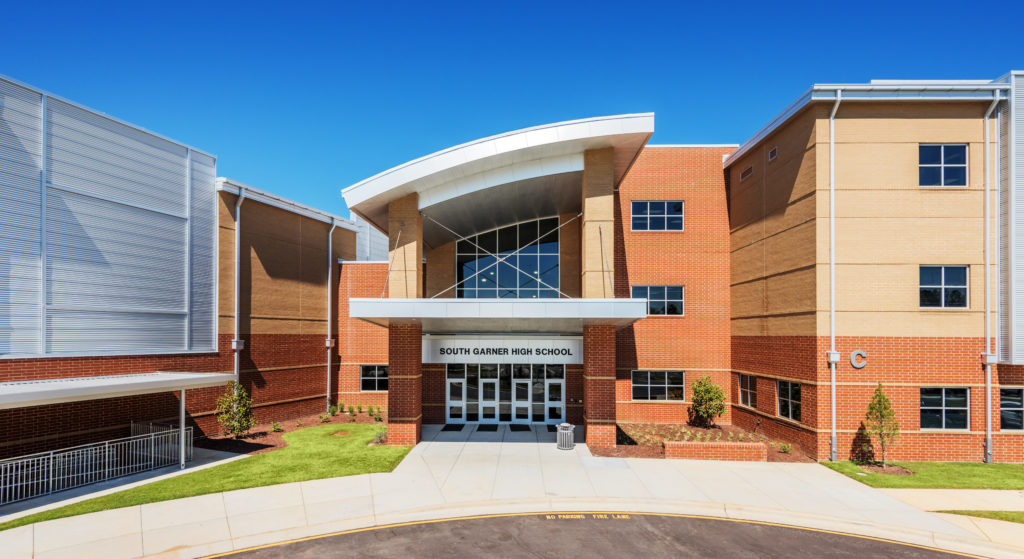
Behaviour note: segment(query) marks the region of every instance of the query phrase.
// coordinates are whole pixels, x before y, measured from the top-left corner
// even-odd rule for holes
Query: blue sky
[[[1024,3],[997,5],[932,2],[837,3],[535,2],[237,2],[132,2],[118,3],[9,2],[3,10],[1,73],[216,154],[219,174],[346,216],[339,189],[398,164],[468,140],[539,124],[600,115],[655,111],[654,143],[741,143],[814,82],[860,82],[875,78],[996,78],[1012,68],[1024,69],[1024,42],[1006,35],[1006,22],[1022,18]]]

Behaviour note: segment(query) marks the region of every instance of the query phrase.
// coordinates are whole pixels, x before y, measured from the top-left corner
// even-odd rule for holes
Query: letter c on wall
[[[857,350],[852,352],[850,358],[850,365],[856,369],[863,369],[866,365],[866,353],[861,350]]]

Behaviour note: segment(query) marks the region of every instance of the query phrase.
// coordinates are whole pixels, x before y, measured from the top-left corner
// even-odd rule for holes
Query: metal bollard
[[[574,426],[568,423],[560,423],[557,428],[557,448],[560,450],[572,450],[574,447]]]

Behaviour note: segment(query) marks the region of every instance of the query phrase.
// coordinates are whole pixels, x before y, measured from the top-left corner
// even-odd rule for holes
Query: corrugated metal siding
[[[1009,144],[1010,132],[1009,103],[1002,103],[998,110],[998,118],[999,126],[997,142],[998,156],[997,163],[999,172],[995,175],[998,181],[999,197],[998,217],[999,221],[998,241],[1000,277],[998,281],[997,304],[999,311],[998,335],[999,343],[999,353],[998,357],[1001,362],[1010,362],[1013,345],[1012,340],[1012,295],[1010,278],[1011,250],[1010,212],[1011,202],[1009,187],[1009,165],[1010,155]]]
[[[1010,103],[1005,134],[1007,135],[1006,151],[1008,157],[1000,163],[1006,173],[1003,202],[1006,206],[1005,219],[1002,226],[1006,237],[1001,246],[1001,262],[1003,266],[1001,281],[1005,300],[1000,309],[1003,313],[1000,324],[1003,347],[1000,352],[1007,363],[1024,364],[1024,259],[1020,254],[1024,237],[1024,173],[1019,169],[1024,161],[1024,109],[1024,87],[1018,75],[1012,75],[1011,80]]]
[[[214,350],[216,346],[215,160],[211,157],[89,111],[0,79],[0,236],[0,357],[100,353]],[[47,186],[41,185],[44,144]]]
[[[217,264],[215,178],[216,174],[215,161],[212,157],[192,152],[191,157],[191,266],[190,349],[216,349],[216,268]]]
[[[382,233],[357,215],[352,214],[351,218],[358,228],[357,235],[357,260],[362,261],[383,261],[388,259],[388,238]]]
[[[42,95],[0,80],[0,355],[15,353],[36,353],[40,348],[41,267],[39,261],[41,238],[41,227]]]

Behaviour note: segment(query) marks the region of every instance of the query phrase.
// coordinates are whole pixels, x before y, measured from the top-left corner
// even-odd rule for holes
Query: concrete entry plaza
[[[128,557],[159,554],[168,557],[192,557],[226,552],[295,539],[404,522],[495,514],[604,511],[664,513],[759,521],[862,535],[987,556],[1024,558],[1024,548],[995,543],[817,464],[725,462],[594,457],[582,443],[569,452],[556,450],[553,434],[542,427],[519,433],[502,424],[495,432],[480,432],[471,424],[456,432],[442,431],[440,425],[425,425],[422,441],[393,472],[345,477],[246,489],[126,508],[51,521],[0,532],[0,547],[7,557],[85,556]]]

